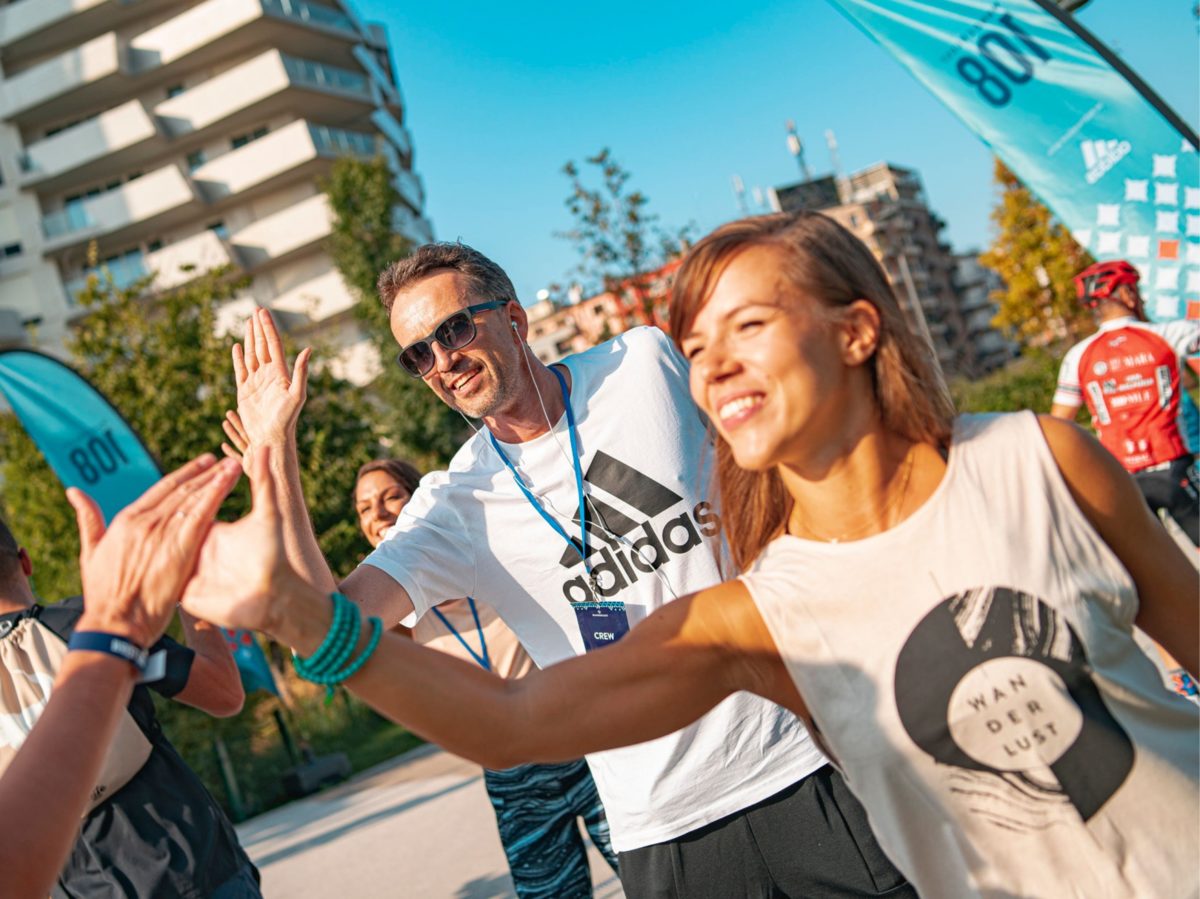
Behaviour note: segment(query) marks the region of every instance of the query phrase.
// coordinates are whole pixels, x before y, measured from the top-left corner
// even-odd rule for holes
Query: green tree
[[[162,470],[170,470],[204,451],[219,451],[223,413],[236,405],[230,356],[232,338],[215,332],[217,309],[246,285],[229,270],[219,269],[204,274],[179,287],[154,294],[152,276],[121,289],[106,271],[92,276],[77,298],[87,317],[66,341],[71,363],[103,393],[133,426]],[[351,386],[323,369],[312,374],[309,402],[298,433],[304,486],[318,539],[335,570],[352,566],[358,552],[353,524],[349,522],[347,493],[357,465],[372,455],[376,446],[370,409]],[[11,414],[0,423],[0,438],[3,442],[3,505],[6,516],[35,559],[38,592],[50,601],[78,591],[77,542],[73,516],[59,482]],[[226,514],[238,515],[247,507],[244,486],[227,501]]]
[[[1091,314],[1076,301],[1072,277],[1094,260],[1077,244],[1067,231],[998,158],[995,163],[995,179],[1000,189],[999,200],[991,215],[997,233],[990,247],[980,258],[981,263],[999,274],[1006,287],[992,295],[999,308],[994,322],[1025,343],[1044,343],[1080,336],[1093,327]]]
[[[1041,413],[1048,413],[1056,385],[1061,354],[1046,348],[1030,348],[1019,358],[981,379],[973,380],[958,378],[951,381],[950,388],[957,409],[961,412],[1003,412],[1029,409]]]
[[[337,160],[323,185],[335,217],[328,249],[345,282],[357,295],[356,315],[379,353],[382,369],[369,387],[382,433],[389,439],[389,452],[406,457],[422,468],[443,467],[469,434],[466,423],[435,396],[424,383],[407,375],[393,362],[398,349],[390,330],[390,321],[376,293],[376,279],[387,266],[411,253],[410,242],[394,228],[395,210],[403,204],[386,161],[378,157],[370,162],[347,157]]]
[[[101,391],[130,422],[164,472],[205,451],[217,451],[222,440],[221,419],[236,403],[230,352],[233,338],[216,333],[217,307],[236,296],[245,283],[227,268],[204,273],[176,289],[155,292],[152,276],[120,289],[106,270],[92,277],[77,299],[87,315],[66,341],[71,363]],[[370,407],[357,389],[317,366],[310,376],[309,400],[297,430],[302,481],[319,544],[335,572],[350,570],[362,553],[347,494],[358,465],[378,452]],[[0,417],[4,514],[35,563],[34,582],[38,595],[51,601],[79,592],[77,530],[61,484],[12,414]],[[243,787],[253,807],[282,800],[277,781],[281,755],[269,713],[274,702],[263,692],[248,696],[246,710],[235,718],[217,720],[174,703],[160,703],[159,715],[168,736],[216,796],[224,795],[211,750],[217,735],[233,748]],[[222,517],[240,516],[249,504],[244,482],[222,508]],[[331,731],[318,712],[310,714],[297,728],[307,735]]]
[[[642,323],[665,323],[664,301],[669,284],[658,273],[665,264],[678,257],[686,250],[693,229],[690,225],[674,230],[663,229],[658,223],[659,217],[649,211],[649,198],[642,191],[630,188],[631,175],[606,148],[584,160],[585,168],[569,160],[561,171],[570,180],[571,190],[564,202],[573,220],[572,228],[555,235],[574,244],[580,258],[575,273],[582,278],[585,293],[608,292],[621,297]]]

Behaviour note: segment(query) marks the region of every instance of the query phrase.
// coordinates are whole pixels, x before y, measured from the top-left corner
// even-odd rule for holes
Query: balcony
[[[145,267],[156,274],[154,285],[155,290],[168,290],[181,285],[215,268],[234,264],[235,260],[227,243],[216,232],[205,230],[199,233],[173,243],[145,256]]]
[[[281,17],[294,21],[339,32],[352,34],[358,37],[358,28],[348,15],[340,10],[303,0],[263,0],[263,8],[270,15]]]
[[[110,191],[73,204],[43,217],[45,252],[50,253],[81,245],[95,239],[101,241],[101,252],[107,246],[131,242],[149,237],[157,231],[182,221],[196,212],[201,201],[193,184],[178,166],[171,164]]]
[[[328,270],[286,291],[270,303],[274,311],[304,316],[311,322],[321,322],[354,308],[356,298],[346,285],[337,270],[331,266]]]
[[[103,263],[96,267],[64,282],[68,306],[77,306],[79,294],[87,289],[89,278],[94,274],[102,278],[102,271],[107,271],[115,287],[119,290],[126,289],[149,273],[141,250],[125,254],[115,259]]]
[[[287,56],[276,50],[270,50],[235,66],[196,86],[155,106],[154,111],[164,131],[174,139],[192,142],[210,134],[218,127],[226,131],[243,125],[250,126],[301,105],[307,114],[329,121],[341,121],[360,117],[371,108],[371,94],[365,77],[358,73],[321,63]]]
[[[69,305],[76,306],[78,293],[86,289],[89,275],[106,268],[118,290],[127,288],[150,273],[155,275],[151,289],[155,292],[169,290],[184,284],[212,269],[232,264],[233,259],[228,246],[216,233],[207,230],[177,242],[145,255],[139,250],[130,252],[64,282]]]
[[[408,129],[401,125],[393,115],[385,109],[377,109],[371,116],[371,121],[397,151],[406,164],[411,164],[412,154],[412,140]]]
[[[303,120],[298,120],[286,126],[236,150],[218,157],[194,170],[193,177],[202,196],[211,204],[218,204],[234,196],[243,199],[271,190],[288,181],[309,180],[325,168],[329,159],[344,155],[367,157],[374,155],[377,137],[368,134],[312,125]]]
[[[97,181],[130,169],[163,147],[162,136],[153,117],[138,100],[132,100],[72,127],[30,144],[21,160],[21,186],[34,187],[43,193],[63,190],[73,182],[85,177],[90,181]],[[78,171],[85,166],[86,172]]]
[[[214,64],[262,46],[283,46],[300,56],[343,66],[354,64],[353,48],[362,38],[352,20],[337,10],[304,0],[207,0],[136,36],[130,42],[130,68],[137,73],[154,73],[156,78],[164,77],[185,61],[190,69]]]
[[[334,128],[322,125],[309,126],[313,140],[318,152],[327,157],[348,156],[355,156],[363,158],[372,158],[377,152],[378,148],[376,135]]]
[[[426,219],[405,206],[400,206],[393,211],[392,226],[395,231],[401,234],[416,246],[433,242],[433,234],[429,223]]]
[[[351,70],[286,55],[283,59],[286,72],[293,83],[310,88],[347,95],[366,102],[372,97],[367,77]]]
[[[394,184],[402,199],[410,206],[413,211],[418,213],[423,209],[424,197],[424,189],[419,177],[409,169],[402,169],[395,173]]]
[[[316,194],[300,202],[254,222],[230,236],[230,242],[243,268],[253,271],[273,263],[281,262],[317,245],[331,234],[332,214],[325,194]]]
[[[376,92],[375,99],[378,105],[389,105],[398,109],[402,108],[402,99],[398,88],[393,82],[389,74],[380,63],[374,52],[359,44],[352,52],[355,59],[358,63],[370,76],[372,83],[372,87]]]
[[[59,55],[17,72],[4,80],[0,88],[0,118],[22,126],[105,108],[108,104],[121,96],[127,82],[127,75],[122,47],[115,33],[110,32]],[[34,0],[21,0],[28,4]]]
[[[142,0],[134,4],[122,0],[16,0],[5,6],[0,6],[0,41],[6,68],[15,73],[26,60],[80,45],[106,32],[110,32],[174,0]]]

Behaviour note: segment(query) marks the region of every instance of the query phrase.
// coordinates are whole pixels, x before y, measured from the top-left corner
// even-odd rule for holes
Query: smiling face
[[[408,489],[385,470],[374,470],[368,472],[359,479],[355,487],[354,499],[359,528],[373,548],[381,543],[386,532],[396,521],[400,513],[411,497]]]
[[[863,369],[846,358],[845,342],[829,311],[790,282],[780,249],[769,246],[751,246],[737,254],[723,270],[680,347],[691,363],[691,394],[732,450],[737,465],[745,469],[760,470],[808,456],[838,430]]]
[[[422,379],[448,406],[471,418],[484,418],[496,415],[512,402],[512,394],[519,384],[522,359],[520,337],[510,326],[513,321],[523,324],[523,312],[517,303],[505,307],[479,313],[473,316],[477,334],[471,343],[459,350],[448,350],[434,339],[429,342],[435,358],[434,366]],[[438,325],[454,312],[496,298],[473,295],[469,278],[456,271],[445,268],[397,292],[394,298],[391,315],[391,331],[401,349],[428,337]]]

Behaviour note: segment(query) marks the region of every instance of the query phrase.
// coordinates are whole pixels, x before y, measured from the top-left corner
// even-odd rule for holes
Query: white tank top
[[[959,417],[944,479],[927,502],[897,528],[859,541],[828,545],[786,536],[774,540],[743,577],[822,735],[866,809],[879,842],[923,897],[1192,897],[1200,895],[1198,862],[1200,737],[1196,705],[1165,690],[1156,668],[1130,637],[1138,599],[1129,575],[1074,502],[1032,413]]]

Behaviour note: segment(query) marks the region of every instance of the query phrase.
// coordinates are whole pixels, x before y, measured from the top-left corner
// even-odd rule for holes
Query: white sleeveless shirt
[[[1130,576],[1075,504],[1032,413],[959,417],[944,478],[928,501],[898,527],[860,541],[828,545],[786,536],[774,540],[743,577],[822,736],[866,809],[879,842],[923,897],[1192,897],[1200,895],[1198,862],[1200,737],[1197,706],[1165,690],[1156,668],[1130,636],[1138,601]]]

